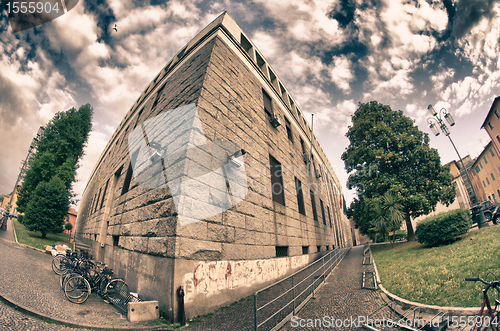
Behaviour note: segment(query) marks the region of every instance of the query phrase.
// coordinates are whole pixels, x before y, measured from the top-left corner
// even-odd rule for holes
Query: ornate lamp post
[[[451,114],[444,108],[440,109],[439,114],[431,104],[427,108],[433,117],[426,119],[430,125],[429,127],[436,137],[440,134],[440,130],[448,137],[456,152],[459,158],[462,168],[466,174],[466,178],[470,187],[470,191],[469,194],[472,206],[472,213],[473,221],[477,223],[479,228],[488,224],[483,221],[485,220],[481,205],[478,203],[478,199],[471,180],[467,169],[464,165],[461,157],[452,139],[451,138],[449,130],[446,124],[442,119],[444,118],[450,126],[454,126],[455,122]]]

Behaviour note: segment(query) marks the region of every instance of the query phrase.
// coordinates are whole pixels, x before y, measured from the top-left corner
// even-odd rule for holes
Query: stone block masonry
[[[225,12],[192,40],[157,76],[127,114],[108,144],[89,179],[82,200],[76,227],[77,237],[92,245],[96,258],[103,260],[145,300],[158,300],[160,308],[174,321],[177,310],[176,288],[184,286],[187,318],[205,313],[246,296],[310,263],[325,251],[349,245],[349,230],[339,202],[342,198],[337,179],[312,132],[280,82],[269,80],[268,67],[255,64],[255,46],[247,50],[239,43],[244,33]],[[269,119],[274,116],[283,124],[275,127]]]

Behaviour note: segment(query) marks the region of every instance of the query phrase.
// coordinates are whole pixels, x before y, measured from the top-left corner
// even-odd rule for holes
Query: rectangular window
[[[283,184],[282,175],[282,169],[281,165],[275,158],[270,155],[269,157],[270,159],[271,183],[272,197],[275,202],[285,205],[285,200]]]
[[[326,222],[325,211],[323,202],[320,198],[320,203],[322,214],[323,221],[324,225],[328,224]]]
[[[493,158],[495,155],[492,148],[490,148],[490,150],[489,150],[491,155],[492,155]]]
[[[491,172],[491,177],[494,182],[495,179],[493,172],[492,174]]]
[[[285,124],[288,138],[292,143],[293,141],[293,136],[292,131],[291,124],[287,117],[285,117]]]
[[[498,111],[495,109],[494,112],[498,120],[499,118],[500,120],[500,115]]]
[[[485,181],[483,180],[482,182],[484,187],[486,187]]]
[[[133,172],[132,164],[130,163],[125,177],[123,187],[121,192],[121,196],[122,195],[128,192],[130,185]]]
[[[101,204],[100,208],[102,208],[104,204],[106,194],[109,182],[109,178],[108,181],[106,183],[103,194],[101,202]]]
[[[479,164],[479,165],[482,170],[483,168],[483,167],[480,161]]]
[[[310,196],[311,202],[313,213],[313,217],[315,221],[318,221],[317,210],[316,211],[315,197],[314,193],[311,189],[310,191]]]
[[[263,90],[262,91],[263,95],[264,109],[268,119],[270,119],[272,115],[272,100],[270,96]]]
[[[321,252],[321,246],[317,246],[317,252]]]
[[[288,246],[276,246],[276,257],[284,257],[288,256]]]
[[[475,169],[476,173],[479,173],[480,171],[480,170],[479,166],[476,166]],[[500,171],[500,166],[499,169]]]
[[[309,252],[309,246],[302,246],[302,254],[308,254]]]
[[[298,210],[300,214],[305,215],[305,208],[303,194],[302,185],[300,180],[296,177],[295,176],[296,191],[298,207]]]
[[[334,228],[333,227],[332,224],[330,211],[329,206],[327,206],[327,210],[329,221],[330,227]]]
[[[300,138],[300,142],[302,150],[302,153],[305,154],[306,154],[306,151],[305,144],[302,138]]]
[[[489,125],[490,129],[493,129],[494,128],[491,123],[492,122],[488,122],[488,127]]]
[[[119,236],[115,235],[111,236],[113,237],[113,246],[118,246],[119,244]]]
[[[486,177],[486,181],[489,186],[490,183],[488,177]]]
[[[486,165],[487,164],[488,164],[486,157],[483,157],[483,159]]]
[[[500,137],[498,134],[496,137],[498,142],[500,142]]]

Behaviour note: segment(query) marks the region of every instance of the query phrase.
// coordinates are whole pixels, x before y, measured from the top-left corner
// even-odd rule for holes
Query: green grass
[[[500,226],[494,226],[470,232],[453,244],[436,247],[427,247],[416,242],[407,242],[395,244],[393,249],[390,244],[384,245],[372,245],[371,249],[381,280],[382,285],[391,293],[408,300],[425,304],[456,307],[479,307],[482,303],[482,290],[485,286],[481,283],[464,281],[465,277],[479,277],[489,281],[500,279],[500,265],[499,261],[500,251]],[[490,302],[500,298],[496,291],[489,290]]]
[[[21,224],[15,219],[12,219],[15,229],[18,242],[29,246],[44,250],[47,245],[59,244],[63,244],[68,243],[69,235],[65,233],[55,234],[47,234],[46,238],[41,238],[41,233],[33,231],[28,231],[25,226]]]

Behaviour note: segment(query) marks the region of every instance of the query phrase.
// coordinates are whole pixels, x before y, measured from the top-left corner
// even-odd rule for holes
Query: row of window
[[[271,182],[272,200],[284,206],[285,206],[285,199],[283,181],[283,173],[281,165],[272,155],[269,155],[270,162]],[[305,208],[303,189],[301,181],[295,176],[295,184],[297,201],[299,214],[306,215]],[[309,193],[312,207],[313,217],[314,221],[318,221],[318,217],[315,194],[314,190],[309,190]],[[324,202],[323,204],[322,199],[319,199],[323,222],[326,226],[327,224]],[[333,228],[329,206],[326,206],[330,227]]]
[[[289,246],[276,246],[276,257],[284,257],[289,256]],[[309,246],[302,246],[302,254],[309,254]],[[323,246],[319,245],[317,247],[316,245],[317,251],[317,252],[321,252],[322,247]],[[325,248],[326,252],[327,251],[331,250],[329,245],[326,245]],[[336,248],[333,245],[331,248],[334,249]]]
[[[480,159],[479,161],[475,168],[476,173],[479,173],[483,168],[483,166]],[[493,148],[490,148],[489,151],[492,157],[495,157],[495,153],[493,152]],[[489,164],[488,163],[486,156],[483,156],[482,160],[483,160],[485,164]]]

